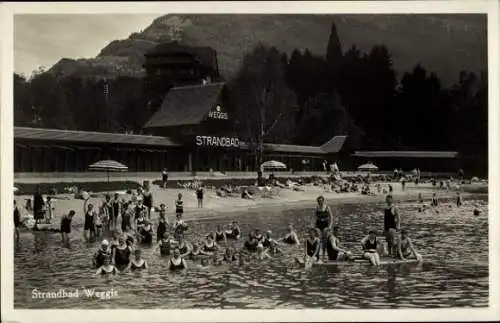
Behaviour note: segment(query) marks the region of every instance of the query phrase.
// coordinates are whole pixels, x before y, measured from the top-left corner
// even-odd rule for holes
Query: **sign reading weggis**
[[[196,136],[196,144],[199,146],[205,146],[226,147],[234,147],[239,148],[239,139],[237,138],[226,137],[206,136]]]
[[[208,115],[209,118],[213,119],[228,120],[228,115],[226,112],[222,112],[221,110],[221,106],[219,105],[217,105],[215,111],[210,111]]]

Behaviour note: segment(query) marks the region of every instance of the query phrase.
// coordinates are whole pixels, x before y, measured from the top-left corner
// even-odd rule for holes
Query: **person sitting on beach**
[[[183,195],[180,193],[179,192],[177,200],[175,201],[175,205],[176,215],[179,220],[182,217],[184,209],[184,203],[182,199]]]
[[[157,241],[161,240],[165,232],[167,232],[168,228],[168,221],[166,213],[166,206],[164,203],[160,204],[159,217],[157,228]]]
[[[298,236],[295,231],[292,224],[289,224],[287,228],[287,232],[285,236],[281,239],[280,240],[287,244],[295,245],[299,245],[300,243]]]
[[[87,198],[84,202],[84,207],[83,205],[84,213],[84,235],[85,239],[89,240],[90,239],[95,238],[96,234],[95,227],[95,220],[97,216],[97,215],[94,209],[93,204],[86,204],[88,203],[88,199]]]
[[[225,231],[226,235],[226,239],[233,239],[237,240],[240,238],[241,230],[239,226],[237,221],[232,221],[232,222],[229,227],[229,228],[230,229]]]
[[[371,264],[377,266],[380,264],[380,257],[378,251],[379,250],[381,246],[376,236],[375,231],[370,231],[368,235],[369,236],[367,236],[361,240],[361,244],[364,258],[370,261]]]
[[[219,248],[218,244],[214,241],[212,235],[208,235],[202,244],[202,250],[205,255],[211,255],[215,253]]]
[[[111,250],[109,246],[109,242],[107,240],[103,240],[101,243],[100,247],[98,249],[95,253],[93,259],[93,263],[95,268],[98,268],[104,265],[104,260],[111,257]]]
[[[250,193],[246,187],[245,190],[244,188],[241,194],[241,198],[244,199],[251,199],[249,200],[253,199],[253,197]]]
[[[255,236],[255,232],[254,231],[250,231],[248,235],[248,240],[244,242],[244,247],[247,251],[252,252],[256,252],[257,250],[257,246],[259,242],[256,238]]]
[[[146,220],[143,225],[139,228],[138,233],[141,239],[141,243],[146,244],[152,244],[153,242],[153,227],[150,221]]]
[[[317,262],[319,261],[321,245],[321,231],[317,228],[310,228],[309,231],[309,236],[306,240],[305,245],[305,258],[304,262],[312,261],[313,262]]]
[[[183,270],[187,269],[187,265],[185,261],[181,256],[181,254],[179,248],[175,248],[173,252],[173,257],[168,261],[170,262],[169,266],[169,270],[174,271]]]
[[[408,259],[413,256],[416,259],[420,262],[422,259],[421,254],[417,253],[413,246],[412,242],[408,235],[408,231],[406,229],[402,229],[404,230],[401,230],[401,235],[400,240],[398,246],[398,255],[402,261],[403,260]]]
[[[227,240],[226,233],[223,229],[223,226],[219,224],[218,224],[215,232],[211,233],[212,236],[214,241],[219,244],[221,242],[223,242],[226,246],[227,244]]]
[[[112,258],[115,265],[119,271],[121,271],[128,267],[129,263],[130,263],[130,259],[132,252],[132,248],[128,245],[126,243],[124,237],[120,237],[118,241],[120,243],[113,249],[113,253]]]
[[[339,227],[334,227],[332,232],[327,228],[327,237],[326,248],[328,260],[333,261],[341,261],[350,260],[352,255],[351,253],[345,249],[341,248],[341,245],[339,237]]]
[[[119,272],[117,268],[113,265],[111,259],[108,257],[104,259],[102,266],[99,267],[96,272],[96,275],[101,275],[106,276],[111,275],[115,275]]]
[[[166,256],[170,255],[173,248],[174,243],[170,237],[169,233],[165,232],[162,238],[158,243],[157,247],[154,249],[153,253],[155,253],[159,248],[160,252],[161,257],[162,256]]]
[[[135,254],[135,258],[131,260],[129,268],[133,271],[147,269],[148,267],[146,262],[141,256],[142,253],[141,250],[137,249],[134,253]]]

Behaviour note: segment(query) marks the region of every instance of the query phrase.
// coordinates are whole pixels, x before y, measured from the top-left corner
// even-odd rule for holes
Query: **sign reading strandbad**
[[[196,136],[196,144],[199,146],[205,146],[226,147],[234,147],[239,148],[239,139],[237,138],[226,137],[206,136]]]

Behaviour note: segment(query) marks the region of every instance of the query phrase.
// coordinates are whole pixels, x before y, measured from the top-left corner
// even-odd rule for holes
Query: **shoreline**
[[[328,192],[318,187],[310,186],[304,191],[294,191],[286,189],[282,189],[279,196],[268,198],[261,197],[251,200],[234,197],[218,197],[213,190],[206,190],[203,209],[197,208],[197,201],[194,191],[186,189],[169,189],[165,190],[158,188],[152,189],[153,198],[155,207],[163,202],[167,207],[167,216],[170,222],[175,220],[174,203],[178,193],[182,193],[185,207],[183,217],[186,221],[225,218],[246,212],[253,213],[263,211],[284,210],[313,208],[316,204],[316,197],[323,195],[329,205],[334,206],[341,204],[370,203],[383,203],[385,194],[371,196],[363,195],[357,192],[349,193],[342,193]],[[55,216],[52,222],[48,227],[52,229],[58,229],[61,215],[72,209],[76,211],[76,215],[73,219],[73,229],[83,227],[83,200],[75,199],[70,194],[58,194],[55,201]],[[430,185],[421,184],[417,187],[410,185],[404,192],[399,188],[392,192],[396,205],[401,202],[416,201],[420,192],[425,201],[429,201],[433,192],[438,192],[439,199],[449,199],[455,197],[455,190],[446,191],[437,190]],[[28,195],[20,195],[15,197],[23,215],[27,215],[24,209],[24,200],[32,197]],[[99,205],[103,198],[91,197],[89,202],[95,205]],[[157,213],[152,213],[151,220],[155,226],[158,217]],[[479,194],[463,192],[462,198]],[[56,199],[63,196],[68,199]],[[488,195],[483,192],[478,195]]]

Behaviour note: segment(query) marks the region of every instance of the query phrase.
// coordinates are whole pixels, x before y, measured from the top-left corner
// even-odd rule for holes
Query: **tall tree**
[[[250,144],[250,148],[256,153],[256,165],[262,164],[263,156],[263,145],[264,141],[277,142],[286,142],[291,136],[293,129],[293,120],[295,101],[295,97],[286,84],[285,73],[281,54],[274,48],[259,44],[249,53],[245,55],[237,75],[229,84],[231,100],[236,109],[235,114],[238,121],[237,127],[243,138]]]
[[[337,30],[335,23],[332,23],[328,42],[326,50],[325,58],[330,81],[330,85],[333,89],[338,84],[339,80],[339,71],[342,64],[343,54],[341,42],[338,35]]]

